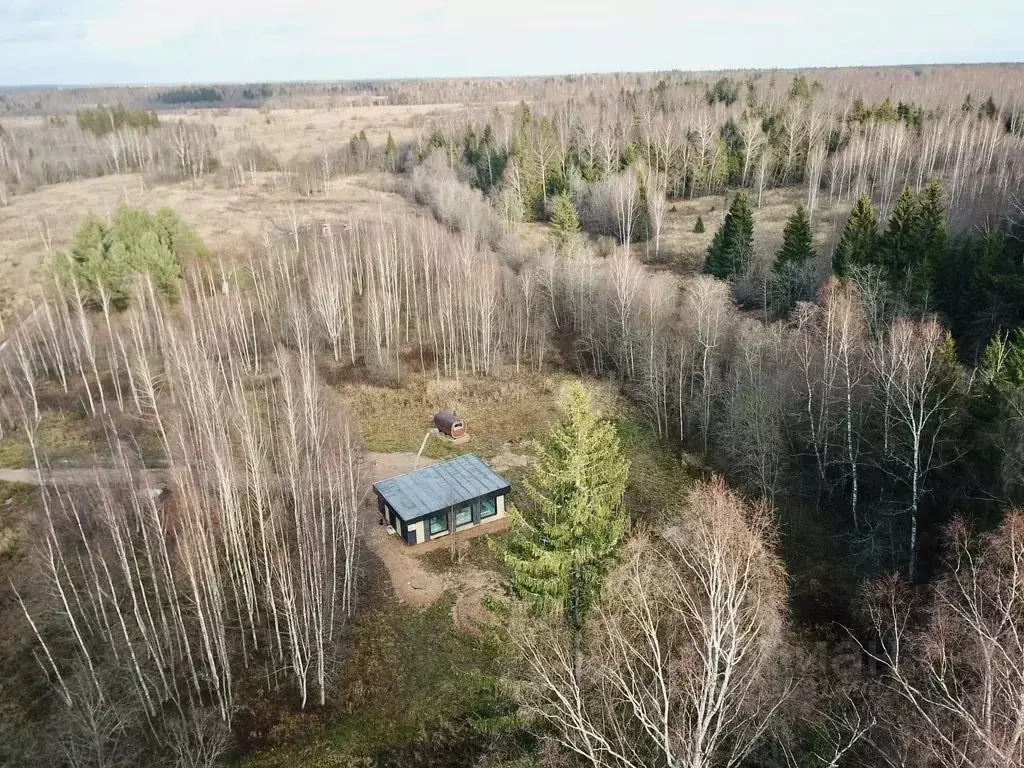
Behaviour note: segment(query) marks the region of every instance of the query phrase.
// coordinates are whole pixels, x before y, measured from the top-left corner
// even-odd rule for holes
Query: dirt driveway
[[[434,603],[450,589],[457,596],[452,611],[453,622],[465,628],[472,629],[473,624],[488,620],[487,600],[501,595],[501,584],[497,573],[465,564],[459,564],[443,573],[432,572],[426,568],[421,559],[426,554],[451,545],[447,538],[410,547],[397,536],[388,535],[385,526],[380,525],[375,500],[371,498],[367,503],[366,532],[367,543],[382,561],[387,569],[397,596],[401,602],[415,606],[425,606]],[[369,483],[413,470],[415,453],[368,453],[364,459]],[[463,543],[477,536],[507,530],[507,524],[503,519],[459,534],[458,540]],[[434,463],[433,459],[421,458],[418,467]]]

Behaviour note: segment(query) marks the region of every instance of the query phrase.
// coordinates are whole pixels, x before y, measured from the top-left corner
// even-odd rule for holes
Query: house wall
[[[496,504],[496,514],[478,522],[472,522],[456,527],[456,533],[464,531],[479,525],[485,525],[505,517],[505,494],[495,496]],[[417,537],[417,542],[421,543],[428,540],[434,540],[446,537],[451,533],[447,530],[435,534],[431,534],[427,539],[428,525],[429,518],[410,524],[410,528],[414,525],[419,526]],[[480,500],[478,498],[474,503]]]

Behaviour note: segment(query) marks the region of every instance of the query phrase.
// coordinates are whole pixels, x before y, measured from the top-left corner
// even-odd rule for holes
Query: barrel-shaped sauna
[[[457,439],[463,437],[466,431],[464,422],[458,418],[454,412],[450,411],[440,411],[434,417],[434,423],[439,432],[452,438]]]

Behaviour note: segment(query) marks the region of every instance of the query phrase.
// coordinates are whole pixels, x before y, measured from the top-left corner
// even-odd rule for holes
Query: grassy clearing
[[[90,431],[89,423],[78,413],[66,411],[43,411],[41,415],[36,438],[40,458],[47,460],[54,466],[62,464],[81,464],[83,460],[91,459],[97,446]],[[23,468],[33,466],[32,454],[28,438],[22,426],[7,433],[0,441],[0,468]]]
[[[501,648],[493,634],[473,635],[454,626],[450,616],[455,597],[450,593],[435,605],[419,610],[388,601],[379,608],[365,613],[357,619],[349,642],[354,650],[341,677],[340,689],[345,693],[340,713],[324,731],[306,743],[275,748],[243,760],[244,768],[280,768],[364,765],[473,765],[477,755],[495,748],[495,733],[506,732],[508,749],[519,754],[529,741],[519,732],[513,717],[514,703],[500,682]]]
[[[441,460],[470,451],[490,458],[507,447],[527,453],[529,441],[544,433],[560,418],[559,395],[571,376],[524,373],[512,378],[491,377],[440,380],[418,374],[409,375],[401,387],[395,388],[365,384],[340,384],[339,391],[355,412],[368,450],[376,452],[418,451],[427,430],[433,427],[433,414],[442,409],[454,410],[466,423],[470,440],[458,444],[440,439],[429,440],[423,454]]]

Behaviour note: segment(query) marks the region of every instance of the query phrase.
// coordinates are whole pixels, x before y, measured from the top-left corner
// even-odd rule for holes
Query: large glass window
[[[442,511],[437,513],[429,518],[429,530],[431,535],[436,535],[447,531],[447,511]]]
[[[459,509],[456,515],[456,527],[460,527],[469,524],[473,522],[472,507],[471,505],[465,505]]]
[[[496,515],[497,511],[496,498],[489,498],[481,501],[480,518],[483,519]]]

